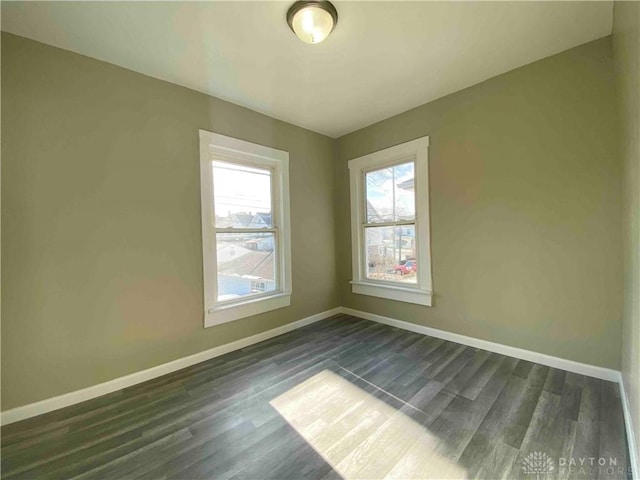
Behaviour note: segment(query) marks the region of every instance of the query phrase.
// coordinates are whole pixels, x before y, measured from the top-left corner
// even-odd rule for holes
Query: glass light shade
[[[333,29],[336,23],[337,15],[334,17],[331,12],[319,4],[319,2],[309,2],[309,4],[299,9],[288,19],[290,26],[294,32],[303,42],[311,44],[319,43],[326,39]]]

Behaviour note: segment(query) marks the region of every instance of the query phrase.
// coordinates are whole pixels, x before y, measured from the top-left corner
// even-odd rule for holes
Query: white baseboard
[[[228,353],[289,332],[334,315],[341,313],[341,308],[337,307],[270,330],[185,357],[160,365],[82,389],[5,411],[0,414],[0,423],[4,425],[46,413],[91,399],[156,378],[161,376]]]
[[[619,384],[622,404],[623,408],[627,438],[629,449],[630,461],[632,472],[632,478],[636,480],[640,480],[640,462],[637,439],[639,438],[635,435],[631,412],[631,406],[625,388],[623,376],[620,373],[619,380]]]
[[[512,357],[529,361],[575,373],[615,382],[619,381],[620,371],[586,364],[527,350],[459,334],[433,328],[357,310],[345,307],[341,307],[340,311],[345,314],[369,320],[421,334],[430,336],[501,354]]]
[[[0,414],[0,423],[4,425],[46,413],[123,389],[225,354],[283,334],[337,314],[341,313],[381,323],[417,333],[431,336],[478,348],[576,373],[621,383],[620,372],[505,345],[462,335],[345,307],[338,307],[273,329],[151,368],[79,390],[5,411]],[[628,408],[628,399],[624,396],[625,419],[628,432],[630,427],[630,418]],[[637,472],[637,458],[634,471]]]

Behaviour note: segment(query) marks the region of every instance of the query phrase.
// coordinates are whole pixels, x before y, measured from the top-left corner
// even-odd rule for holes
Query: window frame
[[[200,147],[201,217],[203,256],[204,308],[204,326],[208,327],[217,325],[280,308],[289,306],[292,291],[291,276],[291,248],[289,186],[289,153],[250,142],[199,129]],[[274,250],[276,254],[276,279],[277,289],[274,291],[231,300],[218,301],[217,240],[217,233],[233,232],[242,230],[250,233],[254,231],[269,232],[274,234]],[[255,168],[267,169],[271,171],[271,179],[272,227],[265,229],[218,229],[215,224],[213,161],[218,161]]]
[[[352,258],[352,293],[373,296],[427,306],[432,306],[432,285],[430,239],[428,155],[429,137],[426,136],[353,159],[348,162],[350,175],[351,213]],[[417,284],[403,284],[399,282],[371,279],[366,274],[367,258],[367,249],[365,237],[365,228],[376,224],[367,223],[367,211],[365,173],[411,161],[414,163],[415,219],[417,280]]]

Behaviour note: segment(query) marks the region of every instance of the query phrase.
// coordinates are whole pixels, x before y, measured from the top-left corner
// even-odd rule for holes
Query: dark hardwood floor
[[[579,375],[346,316],[337,316],[261,343],[121,391],[2,428],[2,478],[74,479],[175,479],[506,478],[538,479],[547,478],[628,478],[627,448],[618,384]]]

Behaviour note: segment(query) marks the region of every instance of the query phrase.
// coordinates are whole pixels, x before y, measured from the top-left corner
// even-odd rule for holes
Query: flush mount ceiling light
[[[338,17],[337,10],[329,1],[323,0],[303,0],[301,1],[296,1],[289,9],[286,16],[288,25],[300,40],[306,43],[314,44],[322,42],[331,32],[337,23]]]

